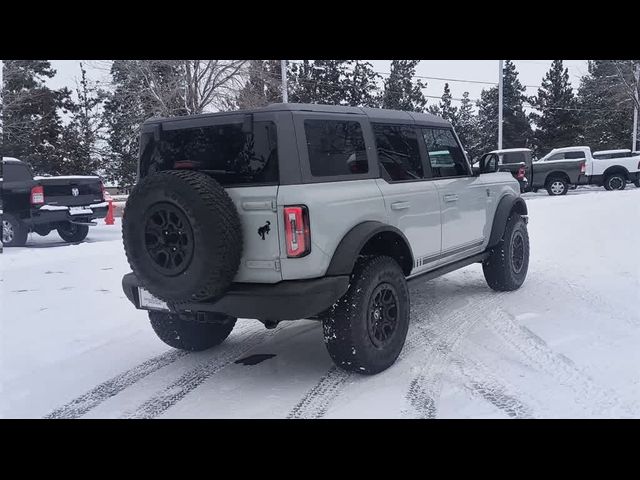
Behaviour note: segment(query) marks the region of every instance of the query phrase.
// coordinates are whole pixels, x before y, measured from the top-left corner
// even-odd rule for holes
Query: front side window
[[[423,179],[423,168],[420,155],[416,131],[414,127],[403,125],[374,124],[372,125],[375,137],[378,157],[380,164],[389,177],[391,181],[399,181]]]
[[[364,174],[368,172],[368,164],[367,155],[361,123],[353,121],[319,120],[305,120],[304,124],[311,174],[318,177],[340,176],[345,175]]]
[[[445,177],[466,176],[470,175],[468,165],[463,151],[453,134],[452,130],[436,128],[422,128],[422,132],[426,146],[433,177]]]

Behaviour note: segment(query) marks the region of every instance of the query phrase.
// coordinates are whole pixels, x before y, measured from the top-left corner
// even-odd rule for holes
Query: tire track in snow
[[[575,401],[584,408],[589,417],[607,415],[620,416],[619,409],[628,410],[625,406],[620,405],[614,392],[595,383],[592,378],[576,365],[571,359],[560,353],[553,351],[543,339],[527,328],[516,323],[512,315],[498,307],[491,317],[486,320],[487,325],[505,344],[524,358],[534,367],[555,379],[558,383],[571,389],[575,395]],[[634,415],[631,411],[626,413]]]
[[[189,352],[177,350],[171,350],[158,356],[152,358],[104,382],[82,395],[72,400],[66,404],[54,410],[43,418],[49,419],[73,419],[78,418],[87,413],[108,399],[114,396],[143,378],[160,369],[174,362],[180,358],[188,354]]]
[[[190,352],[172,349],[148,360],[98,385],[84,394],[57,408],[43,418],[48,419],[73,419],[81,417],[101,404],[147,376],[173,363],[179,359],[190,354]],[[249,325],[243,325],[231,334],[234,338],[241,337],[251,329]]]
[[[492,305],[498,302],[503,293],[492,293],[477,295],[469,295],[465,297],[467,302],[463,307],[454,306],[461,297],[449,297],[449,301],[444,302],[444,313],[427,327],[422,327],[423,344],[426,348],[426,354],[419,372],[412,380],[404,397],[412,409],[403,411],[404,417],[435,418],[437,414],[437,403],[440,395],[443,377],[451,355],[460,341],[465,335],[481,318],[483,313]],[[453,306],[453,311],[449,316],[445,312],[452,310]]]
[[[490,368],[476,358],[471,358],[466,349],[464,354],[452,359],[452,364],[458,367],[464,385],[473,395],[478,396],[491,404],[511,418],[524,419],[535,418],[532,409],[528,403],[524,403],[521,399],[523,395],[507,382],[502,379],[495,376]]]
[[[335,398],[341,393],[342,387],[349,378],[355,376],[355,374],[346,372],[334,366],[330,368],[326,374],[321,378],[319,382],[310,389],[289,413],[286,418],[292,419],[307,418],[311,418],[315,419],[323,417],[326,413],[328,408]]]
[[[221,344],[216,351],[216,356],[209,361],[190,370],[166,387],[158,392],[132,411],[126,412],[120,418],[138,418],[149,419],[157,417],[181,400],[188,394],[214,375],[254,348],[280,331],[282,327],[271,330],[260,330],[246,336],[239,344]]]
[[[333,365],[322,378],[313,386],[307,392],[288,414],[286,418],[309,418],[313,419],[322,418],[327,412],[329,407],[343,391],[349,379],[357,379],[362,377],[358,374],[344,371]],[[447,300],[440,298],[431,302],[411,302],[411,318],[428,316],[430,312],[437,310]],[[411,321],[409,332],[398,361],[423,344],[420,341],[422,334],[414,324],[415,321]],[[416,310],[420,308],[420,316]],[[424,292],[420,293],[424,298]]]

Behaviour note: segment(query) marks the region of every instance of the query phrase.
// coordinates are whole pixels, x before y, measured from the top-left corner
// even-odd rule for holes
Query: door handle
[[[448,195],[444,195],[444,201],[447,202],[454,202],[458,200],[458,195],[456,194],[446,194]]]
[[[394,210],[399,210],[408,209],[410,206],[410,202],[406,201],[398,201],[400,202],[395,202],[391,204],[391,209]]]

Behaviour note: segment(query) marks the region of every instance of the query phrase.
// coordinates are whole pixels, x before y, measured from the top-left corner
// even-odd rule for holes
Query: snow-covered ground
[[[85,244],[67,245],[54,233],[44,238],[32,234],[28,248],[6,248],[0,258],[1,286],[0,417],[116,418],[121,417],[292,418],[433,417],[439,418],[640,417],[640,255],[640,189],[630,187],[624,192],[608,192],[601,189],[580,189],[555,199],[543,192],[526,196],[530,212],[531,261],[527,281],[519,291],[499,294],[487,288],[479,264],[430,281],[418,280],[411,284],[412,324],[404,351],[395,366],[373,378],[347,374],[335,369],[323,345],[320,324],[312,321],[284,322],[274,330],[266,330],[255,320],[242,320],[225,344],[206,352],[186,354],[165,346],[152,332],[145,313],[132,308],[119,287],[122,275],[129,271],[122,249],[119,225],[93,227]],[[275,355],[250,366],[235,361],[258,354]]]

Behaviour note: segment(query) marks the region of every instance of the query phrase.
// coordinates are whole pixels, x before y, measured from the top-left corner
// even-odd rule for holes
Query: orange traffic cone
[[[113,202],[110,198],[108,204],[108,210],[107,214],[105,218],[105,224],[108,225],[113,225],[115,224],[114,215],[114,211]]]

